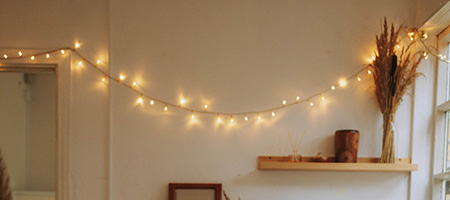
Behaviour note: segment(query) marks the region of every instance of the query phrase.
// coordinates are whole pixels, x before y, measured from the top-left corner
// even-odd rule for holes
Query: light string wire
[[[54,53],[60,51],[71,51],[79,57],[82,62],[93,68],[103,75],[104,78],[106,78],[126,87],[127,88],[138,94],[140,98],[146,98],[151,101],[157,102],[166,106],[169,106],[191,112],[192,114],[197,113],[207,114],[222,115],[233,117],[233,116],[240,115],[246,116],[246,115],[266,113],[275,111],[292,106],[306,102],[311,102],[312,99],[322,96],[326,93],[335,90],[337,86],[343,82],[347,83],[349,81],[354,78],[360,77],[357,75],[368,69],[368,67],[364,67],[352,75],[344,79],[327,89],[314,94],[308,97],[309,98],[298,99],[298,95],[296,101],[289,103],[284,103],[280,106],[259,110],[244,112],[225,112],[209,111],[206,109],[201,110],[199,109],[193,109],[186,107],[184,107],[180,104],[175,104],[167,101],[152,97],[139,90],[133,85],[128,84],[124,81],[119,78],[114,77],[108,73],[98,67],[98,65],[88,59],[80,53],[74,48],[69,47],[65,47],[30,55],[25,55],[12,57],[4,56],[4,60],[21,59],[32,57],[34,58],[40,56]]]
[[[369,66],[364,67],[345,79],[342,79],[338,82],[327,89],[314,94],[306,98],[300,99],[298,95],[294,102],[288,103],[284,99],[282,105],[265,109],[245,112],[228,112],[208,111],[206,104],[204,109],[194,109],[185,107],[181,104],[177,104],[157,98],[152,97],[137,89],[135,81],[130,85],[120,78],[113,77],[113,76],[98,67],[99,62],[96,64],[88,59],[76,50],[80,45],[76,43],[76,48],[66,47],[29,55],[25,55],[19,50],[19,56],[10,57],[5,53],[2,60],[31,58],[34,61],[36,57],[45,55],[48,59],[50,54],[60,51],[62,55],[67,51],[71,51],[75,54],[85,63],[96,70],[103,75],[103,79],[111,80],[125,87],[139,95],[140,103],[143,103],[143,98],[150,100],[152,105],[156,102],[165,105],[165,112],[168,106],[190,112],[192,114],[192,118],[195,118],[195,113],[204,114],[213,114],[218,116],[218,120],[220,121],[220,115],[229,116],[233,122],[233,116],[243,115],[246,122],[248,119],[247,115],[256,114],[260,120],[260,113],[272,113],[272,116],[275,116],[274,110],[275,111],[303,103],[308,102],[313,106],[312,99],[320,97],[324,100],[324,94],[335,90],[339,85],[346,84],[351,80],[355,78],[359,81],[361,81],[359,74],[366,70],[370,75],[371,73]],[[415,42],[417,36],[421,36],[419,40],[426,51],[418,51],[417,54],[421,54],[426,60],[429,54],[450,64],[450,60],[446,60],[445,57],[440,54],[435,53],[432,48],[423,41],[428,37],[425,32],[420,32],[416,29],[408,30],[408,35],[411,40]],[[407,49],[409,50],[410,44]]]

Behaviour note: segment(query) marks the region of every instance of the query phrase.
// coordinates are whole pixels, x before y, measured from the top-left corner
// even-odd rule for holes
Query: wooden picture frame
[[[214,200],[222,200],[222,184],[218,183],[169,183],[169,200],[176,200],[176,190],[179,189],[210,189],[214,190]]]

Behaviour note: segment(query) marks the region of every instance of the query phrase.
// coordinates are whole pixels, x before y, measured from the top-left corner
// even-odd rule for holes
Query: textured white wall
[[[130,84],[134,78],[140,82],[139,89],[152,96],[177,103],[181,95],[188,100],[187,107],[200,109],[207,102],[210,111],[248,111],[280,105],[282,100],[294,101],[297,94],[306,97],[328,88],[340,78],[350,75],[364,66],[374,51],[375,35],[380,33],[380,22],[385,16],[396,24],[415,25],[415,2],[406,0],[398,1],[280,1],[136,1],[131,4],[127,1],[111,0],[111,74],[127,73]],[[359,157],[379,156],[381,151],[381,118],[371,90],[372,80],[362,73],[363,82],[359,84],[352,83],[347,87],[328,94],[326,103],[321,103],[319,99],[313,99],[317,106],[310,108],[305,104],[282,110],[273,119],[266,112],[262,123],[256,122],[254,115],[248,116],[252,119],[246,123],[241,116],[236,116],[235,125],[215,125],[215,116],[200,115],[196,122],[190,121],[190,113],[171,108],[167,114],[162,111],[163,105],[150,106],[147,102],[143,107],[135,104],[138,95],[118,85],[112,84],[111,110],[112,158],[112,199],[166,199],[168,182],[222,182],[225,190],[234,198],[254,199],[408,199],[408,173],[285,172],[277,171],[257,171],[256,160],[258,155],[287,155],[290,149],[287,132],[308,130],[299,153],[310,156],[322,151],[329,156],[334,152],[333,136],[336,129],[353,128],[361,131]],[[399,157],[409,157],[409,140],[411,121],[411,100],[406,96],[397,116],[397,126],[400,133]]]

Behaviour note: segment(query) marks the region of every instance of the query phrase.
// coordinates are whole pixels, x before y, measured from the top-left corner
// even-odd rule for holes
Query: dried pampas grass
[[[420,75],[417,71],[417,68],[423,57],[416,58],[417,53],[411,54],[411,48],[416,40],[413,40],[406,48],[402,48],[399,52],[396,51],[396,47],[399,42],[399,35],[404,28],[402,25],[396,30],[393,24],[391,26],[390,31],[385,17],[384,22],[383,31],[380,36],[376,36],[376,42],[377,50],[375,59],[369,66],[373,72],[373,76],[375,87],[375,94],[380,110],[383,115],[383,141],[382,154],[380,160],[383,163],[394,163],[395,161],[394,135],[393,128],[394,117],[398,107],[400,104],[404,95],[410,87],[414,85],[416,78]]]

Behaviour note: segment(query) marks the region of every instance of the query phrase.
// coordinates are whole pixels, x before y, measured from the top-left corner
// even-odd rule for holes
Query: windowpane
[[[445,200],[450,200],[450,181],[445,181],[445,189],[444,194],[445,192]]]
[[[445,130],[444,128],[446,135],[446,154],[446,165],[444,166],[446,170],[444,171],[449,172],[450,170],[450,141],[449,143],[450,137],[450,129],[449,131],[450,123],[450,111],[447,111],[446,114],[445,121],[446,119]]]

